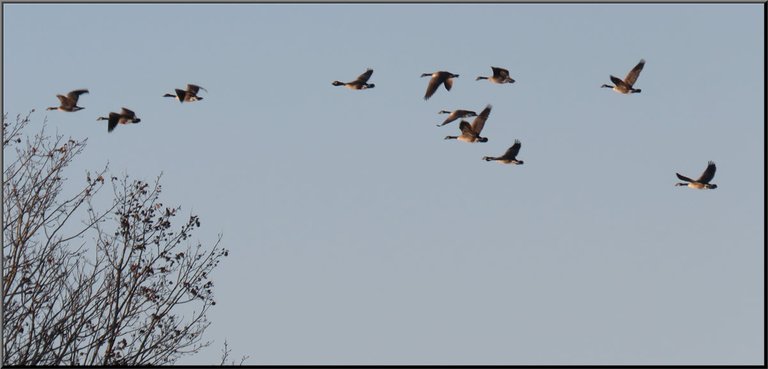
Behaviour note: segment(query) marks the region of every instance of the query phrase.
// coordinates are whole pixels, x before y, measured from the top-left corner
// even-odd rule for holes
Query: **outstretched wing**
[[[201,89],[207,92],[208,91],[204,88],[200,86],[192,84],[187,84],[187,89],[186,91],[190,92],[192,94],[196,95],[200,89]]]
[[[120,114],[112,112],[109,114],[108,125],[108,132],[112,132],[118,124],[120,118]]]
[[[630,86],[634,85],[639,75],[643,68],[645,63],[645,59],[641,59],[639,63],[628,73],[624,80],[624,82]]]
[[[121,115],[129,118],[133,118],[135,117],[135,113],[131,110],[127,109],[128,108],[123,107],[121,113]]]
[[[180,102],[182,102],[185,100],[187,93],[186,91],[179,89],[175,89],[175,92]]]
[[[359,75],[355,81],[361,83],[366,83],[369,79],[371,76],[373,72],[373,70],[369,68],[367,71],[360,75]]]
[[[503,156],[508,159],[515,159],[519,152],[521,147],[521,143],[519,140],[515,140],[514,144],[507,150]]]
[[[628,90],[632,87],[619,78],[612,75],[610,77],[611,80],[615,85],[616,86],[620,88],[624,88],[624,89]]]
[[[475,136],[475,134],[470,125],[468,121],[462,120],[460,123],[459,127],[462,133],[462,134],[466,134],[471,136]]]
[[[491,67],[493,71],[494,76],[501,78],[503,80],[509,77],[509,73],[507,69],[496,67]]]
[[[678,173],[676,173],[676,176],[681,180],[688,182],[695,182],[692,179],[682,175]]]
[[[426,100],[430,98],[436,91],[438,87],[442,81],[437,77],[432,77],[429,82],[424,99]]]
[[[492,106],[489,104],[472,122],[471,128],[475,134],[479,135],[481,132],[490,113]]]
[[[713,178],[715,174],[716,170],[716,166],[714,162],[713,161],[709,161],[707,167],[701,176],[697,181],[698,182],[705,184],[709,183]]]
[[[453,82],[453,80],[450,76],[446,75],[442,77],[443,79],[443,83],[446,89],[449,91],[451,90]]]
[[[67,97],[71,99],[75,102],[77,102],[78,99],[81,94],[85,94],[90,92],[86,89],[77,89],[79,90],[74,90],[68,93],[67,96]]]
[[[461,117],[463,117],[457,112],[459,111],[455,111],[451,113],[447,116],[447,117],[442,123],[441,125],[445,125]]]
[[[477,114],[476,113],[472,111],[464,110],[459,109],[452,112],[449,115],[446,119],[441,125],[445,125],[457,119],[467,117],[473,116],[477,116]]]

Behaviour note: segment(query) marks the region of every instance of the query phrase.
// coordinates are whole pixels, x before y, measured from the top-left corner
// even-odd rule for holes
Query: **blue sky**
[[[201,215],[200,242],[212,243],[220,232],[231,255],[215,273],[217,304],[209,315],[211,347],[179,364],[217,363],[226,337],[236,357],[249,354],[251,364],[757,364],[764,359],[764,22],[763,4],[316,4],[68,4],[3,4],[3,107],[12,117],[36,108],[32,120],[68,136],[89,139],[86,151],[68,173],[73,180],[108,163],[112,171],[150,180],[163,172],[164,202]],[[488,103],[494,106],[483,132],[489,142],[472,144],[442,139],[458,133],[458,122],[436,128],[445,117],[436,112],[461,108],[479,111]],[[635,86],[644,92],[624,96],[600,87],[611,74],[622,77],[643,57],[647,63]],[[698,191],[674,186],[676,172],[698,178],[709,160],[717,162],[716,191]],[[134,110],[143,122],[108,132],[96,118],[124,106]],[[428,102],[422,99],[428,80],[418,76],[438,70],[459,74],[450,93],[441,88]],[[88,87],[76,114],[43,110],[57,104],[56,94]],[[192,82],[207,88],[200,103],[182,104],[161,95]],[[501,155],[518,138],[523,166],[506,166],[480,160],[485,155]],[[349,81],[371,67],[375,89],[354,91],[330,85],[333,80]],[[508,68],[516,84],[494,85],[474,77],[489,74],[491,65]]]

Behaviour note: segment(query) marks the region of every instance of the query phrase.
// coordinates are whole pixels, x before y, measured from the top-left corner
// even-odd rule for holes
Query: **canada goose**
[[[56,95],[60,102],[60,106],[56,107],[49,107],[45,110],[58,110],[68,112],[72,112],[84,109],[83,107],[76,106],[80,95],[88,93],[90,92],[86,89],[79,89],[69,92],[66,96],[62,95]]]
[[[335,86],[344,86],[350,89],[357,90],[367,89],[370,88],[374,88],[376,84],[372,84],[367,83],[373,72],[373,69],[368,68],[364,73],[360,75],[353,81],[344,83],[339,81],[334,81],[331,83]]]
[[[498,157],[493,157],[485,156],[481,159],[488,161],[497,161],[504,164],[514,164],[519,165],[524,164],[524,160],[517,160],[516,157],[521,147],[521,142],[516,139],[513,144],[502,156]]]
[[[471,125],[466,121],[462,120],[459,127],[462,132],[460,136],[446,136],[445,139],[457,139],[461,141],[472,143],[477,142],[486,142],[489,140],[485,137],[480,137],[480,134],[488,117],[492,107],[490,103],[473,121]]]
[[[499,84],[510,83],[510,84],[516,81],[510,77],[507,69],[492,66],[493,76],[489,77],[479,76],[475,80],[484,80],[482,79],[488,80],[493,83]]]
[[[675,175],[681,180],[688,182],[689,183],[681,182],[676,184],[676,186],[685,186],[696,189],[715,189],[718,187],[716,184],[712,184],[708,183],[713,179],[716,171],[716,166],[713,161],[709,161],[707,167],[698,180],[693,180],[678,173]]]
[[[429,82],[424,99],[427,100],[435,93],[441,83],[445,86],[446,90],[450,91],[453,83],[453,78],[459,77],[459,75],[444,71],[439,71],[432,73],[423,73],[421,77],[431,76],[432,77]]]
[[[196,95],[200,89],[207,92],[207,90],[200,86],[192,84],[187,84],[187,90],[175,89],[175,94],[166,93],[163,97],[169,97],[176,98],[180,103],[187,102],[191,102],[198,101],[204,99]]]
[[[638,89],[632,88],[637,79],[645,64],[645,60],[641,59],[639,63],[628,73],[626,77],[622,80],[617,77],[610,75],[610,79],[615,85],[604,84],[600,87],[607,88],[611,88],[615,91],[622,94],[636,93],[640,93],[642,89]]]
[[[108,117],[98,117],[96,121],[104,120],[108,120],[108,132],[112,132],[118,124],[138,123],[142,120],[136,117],[135,113],[128,109],[123,107],[120,113],[110,112]]]
[[[478,115],[474,111],[462,110],[455,110],[451,112],[445,110],[441,110],[438,114],[450,114],[442,123],[437,125],[439,127],[447,124],[455,120],[460,118],[471,117],[475,117]]]

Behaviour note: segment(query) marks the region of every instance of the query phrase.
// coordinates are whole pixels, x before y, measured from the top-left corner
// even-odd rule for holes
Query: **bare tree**
[[[232,349],[230,348],[226,339],[225,338],[223,345],[220,366],[228,365],[231,366],[235,366],[237,365],[242,366],[249,356],[243,355],[238,364],[233,360],[229,363],[226,362],[230,359]]]
[[[31,111],[26,117],[17,116],[16,122],[9,122],[6,113],[3,118],[3,152],[4,156],[3,201],[3,265],[2,286],[3,320],[2,365],[159,365],[172,363],[183,355],[195,353],[210,343],[202,341],[202,335],[208,326],[206,311],[215,304],[210,274],[229,251],[220,247],[221,235],[209,248],[189,239],[200,224],[199,218],[192,214],[176,227],[172,224],[181,207],[166,207],[160,200],[160,177],[151,183],[130,179],[126,174],[120,177],[108,176],[106,167],[96,173],[87,173],[83,185],[74,184],[64,177],[64,169],[83,152],[87,140],[64,139],[61,135],[50,136],[45,131],[45,121],[39,132],[22,143],[25,130],[30,128]],[[97,196],[105,185],[112,188],[111,201],[100,201]]]

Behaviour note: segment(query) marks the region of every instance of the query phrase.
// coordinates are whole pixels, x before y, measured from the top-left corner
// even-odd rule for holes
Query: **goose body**
[[[350,89],[357,90],[367,89],[375,87],[375,84],[367,83],[373,72],[373,69],[368,68],[364,73],[360,75],[354,80],[350,82],[333,81],[331,85],[338,86],[343,86]]]
[[[460,118],[471,117],[475,117],[478,115],[474,111],[464,110],[458,109],[460,110],[455,110],[451,112],[446,110],[442,110],[437,114],[449,114],[448,117],[441,123],[436,126],[442,126]]]
[[[108,117],[98,117],[96,121],[104,120],[108,120],[108,132],[112,132],[118,124],[138,123],[142,120],[137,117],[133,111],[123,107],[120,113],[109,112]]]
[[[461,121],[459,127],[461,131],[461,135],[457,136],[446,136],[445,139],[456,139],[460,141],[471,143],[478,142],[486,142],[489,140],[485,137],[481,137],[480,134],[490,113],[492,106],[488,104],[485,109],[475,118],[471,124],[464,120]]]
[[[700,177],[696,180],[689,178],[678,173],[675,173],[679,180],[686,181],[677,183],[676,182],[676,186],[686,186],[690,188],[697,189],[715,189],[719,186],[710,183],[714,176],[716,171],[716,166],[713,161],[709,161],[707,167]]]
[[[49,107],[45,110],[56,110],[68,112],[72,112],[84,109],[84,107],[76,106],[80,95],[89,93],[88,89],[78,89],[70,92],[66,95],[56,95],[60,102],[60,105],[57,107]]]
[[[492,83],[499,84],[509,83],[510,84],[516,81],[509,76],[509,71],[506,69],[498,67],[492,67],[493,74],[491,77],[479,76],[475,80],[487,80]]]
[[[521,143],[519,140],[515,140],[513,145],[501,156],[497,157],[492,157],[486,156],[481,159],[488,161],[496,161],[500,163],[507,164],[511,164],[520,165],[524,164],[524,160],[518,160],[516,157],[518,154],[521,147]]]
[[[459,74],[454,74],[450,72],[444,71],[438,71],[433,73],[424,73],[420,76],[423,77],[431,76],[424,98],[424,100],[428,100],[436,91],[441,84],[445,85],[446,90],[450,91],[452,87],[453,82],[453,78],[459,77]]]
[[[187,90],[175,89],[175,94],[167,93],[162,97],[169,97],[176,98],[180,103],[187,102],[193,102],[198,101],[204,99],[197,95],[200,89],[207,92],[207,90],[200,86],[192,84],[187,84]]]
[[[633,86],[637,80],[637,79],[645,64],[645,60],[641,59],[639,63],[631,70],[623,80],[610,74],[610,78],[614,85],[604,84],[600,87],[606,88],[610,88],[617,92],[622,94],[639,93],[641,92],[641,89],[635,89]]]

